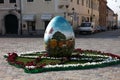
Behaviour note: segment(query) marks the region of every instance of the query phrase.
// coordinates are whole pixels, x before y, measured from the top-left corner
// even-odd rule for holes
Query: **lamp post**
[[[75,9],[73,7],[72,9],[72,26],[74,23],[74,13]]]
[[[20,5],[19,3],[20,7],[20,33],[22,36],[22,0],[20,0]]]
[[[66,18],[66,12],[64,12],[64,18]]]
[[[67,18],[68,11],[68,7],[70,6],[66,5],[65,8],[64,17]]]

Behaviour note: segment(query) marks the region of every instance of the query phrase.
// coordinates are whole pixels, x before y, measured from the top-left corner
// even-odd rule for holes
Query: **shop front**
[[[31,35],[36,33],[36,26],[35,15],[33,14],[26,14],[24,15],[23,16],[23,27],[22,28],[23,34],[26,34]]]
[[[45,30],[50,21],[53,17],[53,16],[54,15],[45,13],[41,15],[41,20],[42,20],[44,24],[44,28]]]

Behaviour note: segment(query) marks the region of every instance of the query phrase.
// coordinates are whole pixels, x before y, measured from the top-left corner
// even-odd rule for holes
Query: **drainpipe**
[[[93,22],[93,0],[91,0],[91,22]]]
[[[19,3],[20,7],[20,35],[22,35],[22,0],[20,0],[20,5]]]

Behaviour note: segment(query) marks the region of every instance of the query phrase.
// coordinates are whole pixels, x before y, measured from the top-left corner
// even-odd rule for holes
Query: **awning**
[[[23,20],[28,21],[35,21],[35,15],[33,14],[26,14],[24,15],[23,16]]]
[[[42,20],[49,20],[54,16],[51,14],[42,14],[41,17]]]

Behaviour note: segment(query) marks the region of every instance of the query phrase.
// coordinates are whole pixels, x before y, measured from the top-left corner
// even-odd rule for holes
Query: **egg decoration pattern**
[[[60,16],[57,16],[53,18],[48,25],[45,32],[44,36],[45,48],[49,55],[49,56],[54,57],[70,57],[74,49],[75,44],[75,40],[74,33],[72,27],[69,23],[70,22],[67,22],[64,18]]]

